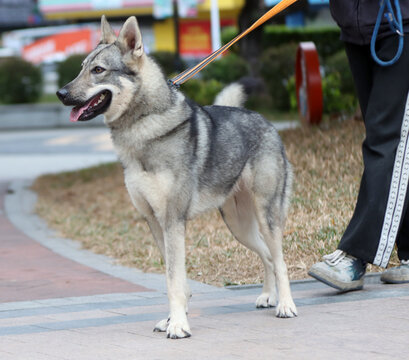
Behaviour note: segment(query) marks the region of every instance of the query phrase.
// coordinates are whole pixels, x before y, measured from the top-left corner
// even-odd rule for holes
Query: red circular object
[[[296,93],[299,113],[302,121],[307,124],[318,124],[322,121],[323,101],[322,84],[321,79],[319,59],[316,48],[313,42],[301,42],[297,50],[296,63]]]

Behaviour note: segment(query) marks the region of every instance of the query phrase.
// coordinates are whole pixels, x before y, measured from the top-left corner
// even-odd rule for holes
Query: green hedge
[[[325,76],[322,80],[324,101],[324,112],[328,114],[341,113],[353,113],[358,105],[357,97],[352,74],[348,62],[345,50],[341,50],[336,53],[328,57],[323,64],[325,72]]]
[[[185,63],[182,59],[179,59],[180,62],[181,63],[177,64],[177,60],[174,53],[165,51],[156,51],[158,52],[154,52],[150,53],[150,55],[159,65],[167,77],[169,77],[173,74],[175,73],[179,73],[181,71],[177,68],[184,69],[187,67]]]
[[[216,95],[222,90],[224,86],[221,82],[214,79],[206,81],[199,79],[191,79],[182,85],[181,89],[184,94],[189,98],[201,105],[209,105],[213,103]]]
[[[263,28],[262,46],[263,50],[260,59],[260,74],[264,81],[271,100],[272,110],[287,111],[297,106],[294,102],[295,97],[293,93],[295,86],[293,79],[295,71],[296,50],[300,42],[312,41],[316,46],[324,71],[327,75],[323,80],[324,99],[325,113],[339,112],[341,108],[349,110],[356,105],[353,81],[345,54],[344,46],[340,39],[340,30],[335,27],[328,27],[314,28],[310,27],[294,28],[278,25],[270,25]],[[224,44],[228,42],[238,34],[237,28],[228,27],[222,33],[222,40]],[[226,67],[226,72],[232,72],[235,66]],[[220,81],[226,82],[222,77],[211,74]],[[221,75],[225,71],[219,71]],[[236,52],[235,47],[232,52]]]
[[[268,108],[273,111],[288,111],[297,109],[295,93],[295,68],[296,52],[298,47],[298,43],[288,43],[275,47],[271,47],[265,50],[260,59],[261,75],[266,86],[266,93],[256,94],[246,105],[255,110]],[[324,71],[322,80],[324,109],[324,114],[349,114],[356,110],[357,102],[353,79],[349,67],[347,58],[344,50],[340,50],[321,61],[321,66]],[[211,64],[207,69],[202,72],[202,79],[194,79],[190,80],[182,86],[182,90],[192,99],[203,105],[211,104],[215,96],[225,84],[235,81],[246,74],[247,65],[242,58],[235,54],[231,54]]]
[[[221,41],[222,45],[224,45],[231,41],[233,39],[238,35],[238,28],[234,26],[228,26],[223,28],[222,27],[221,36]],[[240,41],[229,48],[229,52],[238,53],[238,49],[240,42]]]
[[[264,30],[263,43],[263,48],[276,47],[293,42],[297,44],[301,42],[310,41],[314,42],[318,52],[321,58],[325,58],[335,53],[344,48],[343,42],[340,39],[340,30],[335,27],[329,27],[311,28],[307,27],[299,28],[288,28],[284,26],[266,26]]]
[[[201,73],[202,78],[205,80],[216,80],[226,84],[239,80],[240,78],[249,75],[249,67],[247,63],[243,58],[236,54],[231,53],[216,60],[208,65]]]
[[[11,104],[35,102],[40,98],[42,93],[43,81],[41,69],[30,63],[18,57],[14,57],[1,61],[0,66],[0,102],[7,104]]]
[[[336,72],[340,75],[341,79],[340,90],[343,92],[348,93],[355,94],[355,89],[353,77],[350,69],[346,53],[344,49],[343,49],[330,56],[324,61],[323,66],[324,64],[325,73],[328,74]]]
[[[69,57],[65,60],[59,63],[57,67],[58,79],[58,84],[60,88],[62,87],[77,77],[81,69],[81,65],[86,56],[87,55],[80,55],[76,54]]]
[[[295,63],[298,44],[294,43],[289,43],[287,44],[270,48],[264,51],[261,57],[260,62],[261,65],[260,70],[261,75],[265,83],[270,96],[271,96],[272,107],[276,110],[286,111],[290,109],[290,98],[287,87],[288,82],[295,73]]]
[[[308,41],[313,41],[317,48],[319,54],[321,58],[325,58],[344,48],[342,41],[340,39],[340,30],[336,27],[312,27],[290,28],[283,25],[268,25],[263,28],[262,48],[266,50],[272,47],[278,47],[285,44],[292,43],[297,43]],[[234,27],[228,27],[222,31],[222,42],[225,44],[238,35],[238,29]],[[234,47],[239,46],[240,40]]]

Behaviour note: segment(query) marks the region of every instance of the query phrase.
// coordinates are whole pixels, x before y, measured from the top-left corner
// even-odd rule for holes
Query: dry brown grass
[[[364,136],[363,123],[352,120],[323,126],[319,128],[300,128],[286,131],[281,134],[295,171],[294,191],[284,241],[284,250],[291,279],[306,278],[308,268],[324,254],[334,250],[352,214],[362,169],[361,146]],[[122,264],[136,267],[147,272],[164,272],[164,266],[148,228],[144,221],[132,206],[123,183],[122,168],[117,164],[111,164],[76,172],[45,176],[38,178],[32,188],[39,194],[37,211],[47,222],[63,236],[81,241],[85,248],[114,257]],[[257,256],[234,240],[218,213],[214,211],[188,223],[186,246],[188,276],[192,279],[215,285],[254,283],[262,282],[263,270],[261,262]],[[398,263],[394,254],[393,263]]]

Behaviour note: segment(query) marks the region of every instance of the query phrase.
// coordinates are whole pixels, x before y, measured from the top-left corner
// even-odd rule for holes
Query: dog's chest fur
[[[160,217],[166,206],[166,200],[174,187],[174,183],[175,179],[172,171],[161,163],[155,157],[159,150],[154,148],[147,143],[142,141],[140,136],[132,136],[136,133],[131,132],[116,134],[113,138],[114,145],[119,158],[124,168],[124,172],[125,184],[133,204],[145,217],[153,213]]]
[[[225,199],[227,192],[207,186],[201,186],[201,175],[208,150],[208,141],[206,131],[199,131],[202,135],[195,145],[187,140],[190,130],[188,121],[179,120],[179,124],[173,124],[173,129],[161,135],[155,130],[155,125],[162,121],[156,116],[150,116],[147,124],[143,124],[144,120],[138,123],[130,130],[112,132],[113,141],[119,158],[124,168],[125,183],[132,201],[137,210],[145,216],[154,214],[157,218],[166,217],[165,210],[170,208],[187,218],[191,218],[209,209],[221,206]],[[189,114],[185,113],[179,119],[187,119]],[[167,117],[165,120],[168,126],[171,118]],[[189,160],[194,153],[196,154],[194,160]],[[178,131],[174,131],[176,125]],[[204,128],[201,124],[198,128]]]

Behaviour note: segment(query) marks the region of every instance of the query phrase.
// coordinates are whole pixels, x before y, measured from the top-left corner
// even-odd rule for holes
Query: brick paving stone
[[[34,241],[13,226],[5,216],[3,203],[8,187],[7,183],[1,182],[0,188],[0,302],[8,302],[66,297],[110,293],[121,293],[149,291],[147,288],[118,279],[67,259],[53,252]]]

